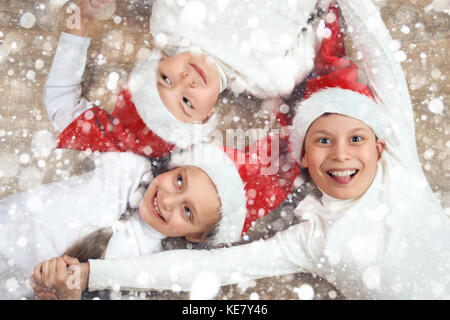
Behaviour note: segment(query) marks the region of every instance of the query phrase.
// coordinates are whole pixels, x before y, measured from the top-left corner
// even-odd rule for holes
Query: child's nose
[[[197,85],[197,83],[190,73],[186,72],[183,72],[183,78],[191,88],[195,88]]]
[[[169,217],[170,219],[170,215],[179,204],[180,200],[178,195],[169,192],[165,192],[167,193],[162,194],[160,199],[158,199],[158,203],[160,207],[160,209],[164,210],[165,214],[166,214],[165,218],[167,221]]]
[[[344,143],[336,143],[333,149],[333,153],[332,156],[335,160],[339,161],[343,161],[347,160],[351,158],[351,155],[348,149],[345,145]]]
[[[169,194],[165,193],[166,194],[161,195],[159,199],[158,198],[158,203],[160,207],[160,209],[162,209],[165,211],[171,211],[173,206],[173,202],[170,197]]]

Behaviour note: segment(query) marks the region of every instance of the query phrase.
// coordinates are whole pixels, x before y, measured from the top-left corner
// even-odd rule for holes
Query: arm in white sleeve
[[[85,69],[87,52],[90,42],[90,38],[80,37],[65,32],[61,33],[57,48],[49,74],[43,90],[43,102],[52,123],[57,130],[61,131],[66,127],[80,114],[92,106],[90,102],[81,97],[81,80]]]
[[[184,291],[189,291],[195,278],[205,272],[213,272],[218,278],[221,285],[228,285],[255,279],[286,274],[311,271],[312,267],[309,262],[303,235],[304,224],[298,224],[276,234],[271,239],[255,241],[251,243],[232,247],[207,250],[173,250],[160,252],[152,255],[123,259],[103,260],[90,260],[89,291],[113,288],[114,285],[120,285],[121,289],[130,290],[171,289],[175,286]]]
[[[388,142],[397,146],[404,146],[406,151],[416,150],[414,130],[414,119],[411,101],[405,77],[401,65],[394,55],[393,42],[391,36],[384,23],[376,6],[369,0],[358,1],[348,0],[337,0],[347,27],[348,31],[351,35],[356,47],[363,55],[363,65],[365,73],[368,79],[368,83],[379,105],[388,120],[390,118],[390,123],[394,132],[393,139]]]

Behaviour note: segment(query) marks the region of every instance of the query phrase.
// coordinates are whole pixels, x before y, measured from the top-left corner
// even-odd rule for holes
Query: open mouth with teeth
[[[347,184],[352,181],[353,178],[358,174],[359,170],[357,169],[337,170],[332,169],[327,171],[327,174],[335,181],[340,184]]]
[[[152,208],[152,212],[158,217],[164,221],[165,221],[164,217],[162,216],[158,205],[157,198],[157,192],[156,190],[151,203]]]

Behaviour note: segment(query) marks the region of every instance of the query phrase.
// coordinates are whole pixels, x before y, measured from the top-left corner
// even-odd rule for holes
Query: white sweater
[[[348,299],[450,299],[450,222],[440,204],[436,199],[422,171],[416,151],[413,111],[407,86],[400,64],[394,59],[390,44],[392,40],[376,8],[371,1],[339,0],[339,4],[347,24],[352,27],[352,36],[356,46],[364,56],[364,68],[378,103],[389,120],[391,133],[387,139],[387,146],[378,165],[376,176],[368,190],[359,198],[345,201],[333,199],[326,195],[320,200],[307,196],[294,211],[304,221],[278,233],[270,239],[257,241],[244,245],[207,251],[181,250],[162,252],[146,257],[139,257],[123,260],[90,260],[89,290],[108,288],[108,282],[118,283],[124,288],[142,288],[169,289],[175,285],[189,291],[194,280],[204,272],[214,272],[222,285],[271,276],[301,272],[315,273],[333,283]],[[147,274],[146,281],[138,281],[136,274]]]
[[[229,88],[238,93],[245,91],[259,98],[275,98],[291,93],[295,85],[302,81],[313,68],[315,55],[321,40],[317,33],[318,18],[311,24],[306,23],[311,14],[316,14],[318,8],[326,11],[331,0],[283,0],[279,1],[255,0],[245,1],[237,0],[221,1],[199,0],[188,0],[185,5],[180,5],[180,1],[170,0],[155,0],[152,6],[152,14],[150,20],[150,31],[156,40],[156,44],[169,54],[174,54],[179,48],[194,46],[209,54],[219,61],[224,68],[227,75]]]
[[[112,226],[114,231],[105,254],[107,258],[127,257],[153,253],[162,249],[161,241],[165,236],[155,231],[141,219],[138,213],[125,222],[119,222],[119,218],[125,211],[129,200],[137,196],[135,192],[144,174],[151,178],[151,167],[149,159],[130,153],[122,153],[110,152],[92,156],[95,163],[95,169],[82,175],[37,187],[21,193],[17,193],[0,200],[0,299],[34,298],[34,294],[27,281],[37,263],[60,255],[78,239],[91,232],[103,227]],[[81,92],[80,83],[84,68],[89,39],[62,34],[45,89],[45,105],[54,126],[60,131],[77,116],[91,105],[88,101],[80,97]]]
[[[142,175],[150,170],[150,162],[144,158],[130,153],[101,153],[95,160],[95,169],[80,176],[75,176],[70,179],[43,185],[21,193],[17,193],[0,200],[0,299],[33,298],[34,295],[26,280],[32,275],[34,267],[38,263],[63,254],[74,242],[91,232],[107,226],[113,226],[113,233],[105,254],[106,258],[120,258],[149,254],[162,250],[161,241],[165,236],[155,231],[142,220],[137,212],[126,221],[119,221],[119,217],[126,209],[127,204],[139,185]]]

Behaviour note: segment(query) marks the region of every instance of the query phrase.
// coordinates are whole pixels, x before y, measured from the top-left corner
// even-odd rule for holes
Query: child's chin
[[[347,189],[349,190],[332,190],[334,189],[323,190],[325,193],[333,198],[341,200],[346,200],[353,199],[359,197],[361,193],[357,192],[357,190],[350,190],[351,188]]]

